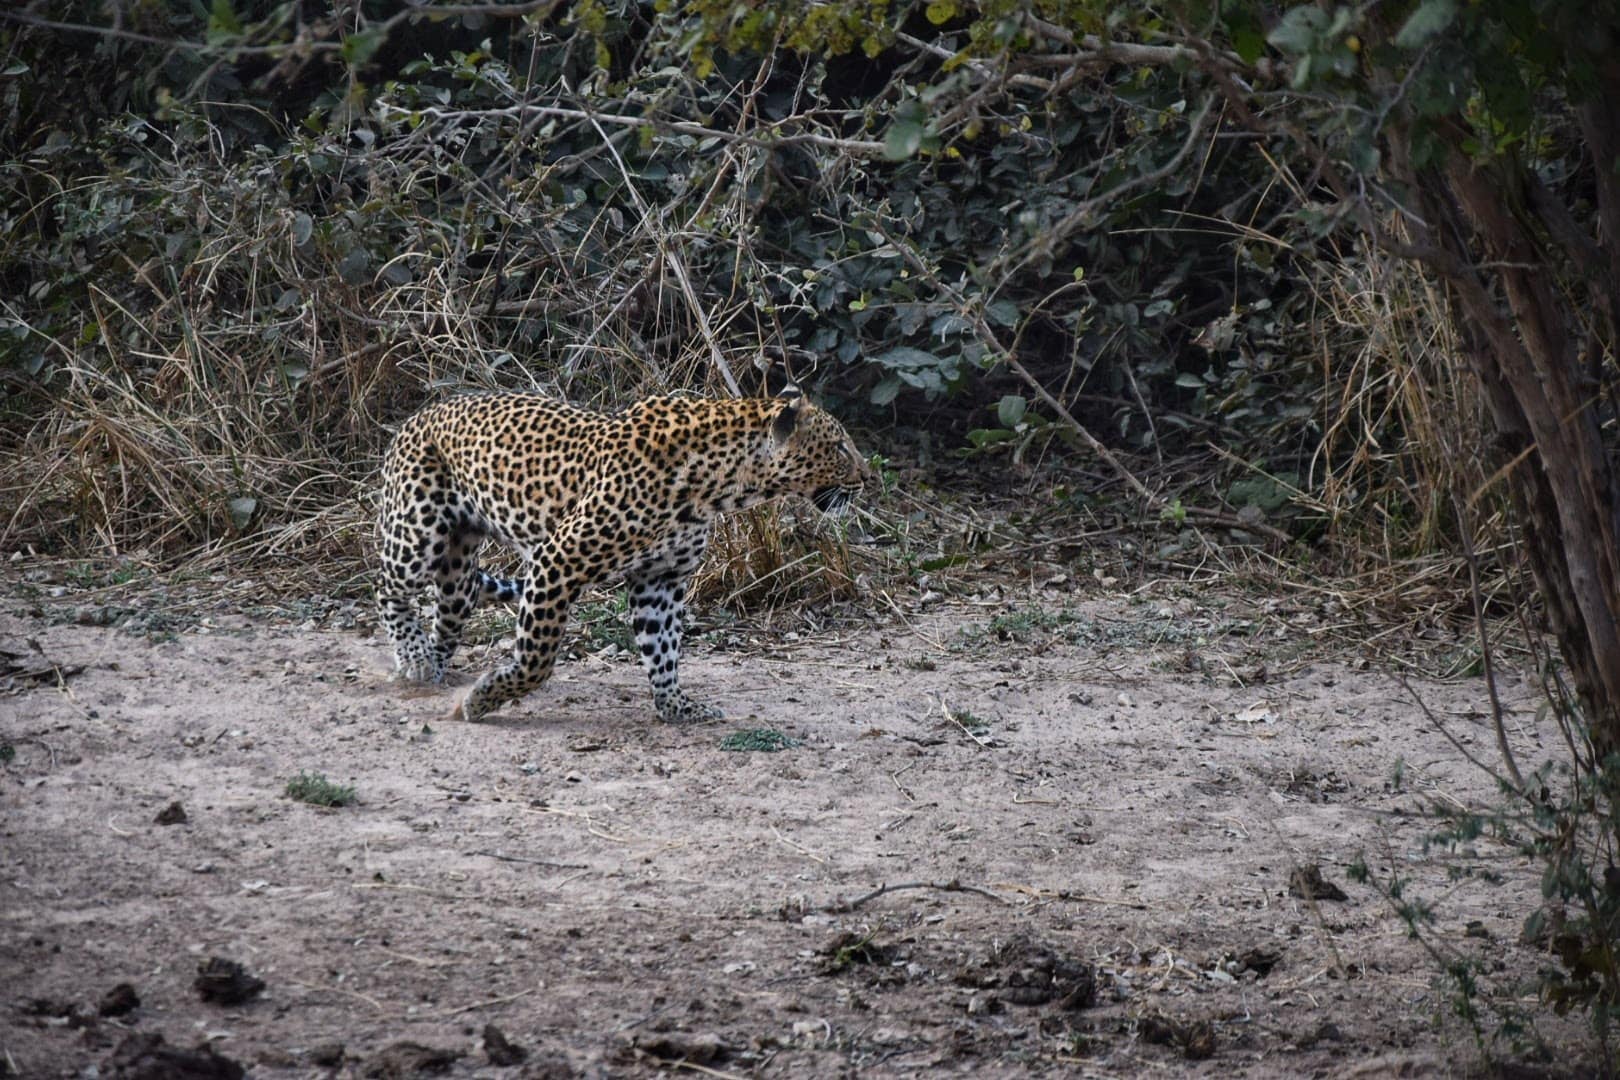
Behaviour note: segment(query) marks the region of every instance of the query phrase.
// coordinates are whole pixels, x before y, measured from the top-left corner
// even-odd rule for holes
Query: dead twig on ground
[[[531,864],[556,869],[590,869],[586,864],[559,863],[547,860],[537,859],[520,856],[513,856],[490,850],[474,850],[463,853],[468,856],[481,856],[503,861]]]
[[[847,901],[840,899],[824,906],[821,910],[829,912],[847,912],[852,911],[885,894],[906,890],[926,889],[944,892],[962,892],[978,894],[1003,905],[1008,903],[1005,899],[981,887],[964,884],[956,879],[942,882],[917,881],[890,885],[886,884],[853,900]]]

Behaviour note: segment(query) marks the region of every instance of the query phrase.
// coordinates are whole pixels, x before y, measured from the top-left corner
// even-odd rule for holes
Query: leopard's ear
[[[803,409],[803,400],[795,388],[793,396],[782,395],[786,400],[772,418],[770,427],[773,444],[778,449],[786,445],[797,426]]]
[[[777,396],[784,399],[803,399],[803,394],[800,388],[791,382],[784,385]]]

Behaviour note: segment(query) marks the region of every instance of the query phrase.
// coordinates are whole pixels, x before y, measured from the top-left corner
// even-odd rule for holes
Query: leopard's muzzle
[[[816,490],[811,496],[811,501],[822,513],[834,516],[840,516],[847,512],[855,492],[850,488],[838,485],[832,485]]]

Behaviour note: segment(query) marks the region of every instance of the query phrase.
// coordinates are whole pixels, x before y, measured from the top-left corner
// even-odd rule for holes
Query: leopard
[[[773,397],[652,396],[613,412],[593,410],[540,392],[510,391],[462,394],[425,407],[402,423],[383,457],[378,535],[379,568],[376,591],[380,622],[393,648],[398,679],[439,684],[479,603],[514,603],[517,611],[511,655],[480,676],[450,715],[451,720],[476,721],[542,687],[554,671],[571,606],[593,585],[620,582],[625,587],[634,642],[660,721],[675,723],[717,720],[723,711],[688,696],[680,685],[679,667],[690,580],[703,558],[716,516],[788,496],[805,496],[823,514],[842,515],[874,473],[839,420],[790,385]],[[490,540],[517,553],[521,569],[515,578],[496,577],[480,567],[480,552]],[[423,594],[432,589],[432,628],[419,617]]]

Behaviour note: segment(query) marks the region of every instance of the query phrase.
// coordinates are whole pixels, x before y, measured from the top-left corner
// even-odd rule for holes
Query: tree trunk
[[[1495,422],[1503,463],[1522,458],[1509,472],[1511,489],[1522,520],[1530,564],[1546,604],[1547,614],[1599,755],[1620,750],[1620,479],[1604,445],[1599,419],[1603,402],[1597,367],[1585,364],[1569,329],[1587,323],[1593,335],[1587,353],[1601,359],[1605,343],[1613,347],[1611,267],[1620,267],[1620,237],[1609,236],[1609,252],[1575,228],[1571,213],[1517,164],[1494,163],[1487,173],[1454,143],[1443,169],[1416,174],[1397,151],[1391,163],[1421,198],[1426,246],[1446,280],[1459,335]],[[1610,177],[1598,183],[1603,210],[1620,212],[1620,190]],[[1585,296],[1595,311],[1572,311],[1566,301]]]

